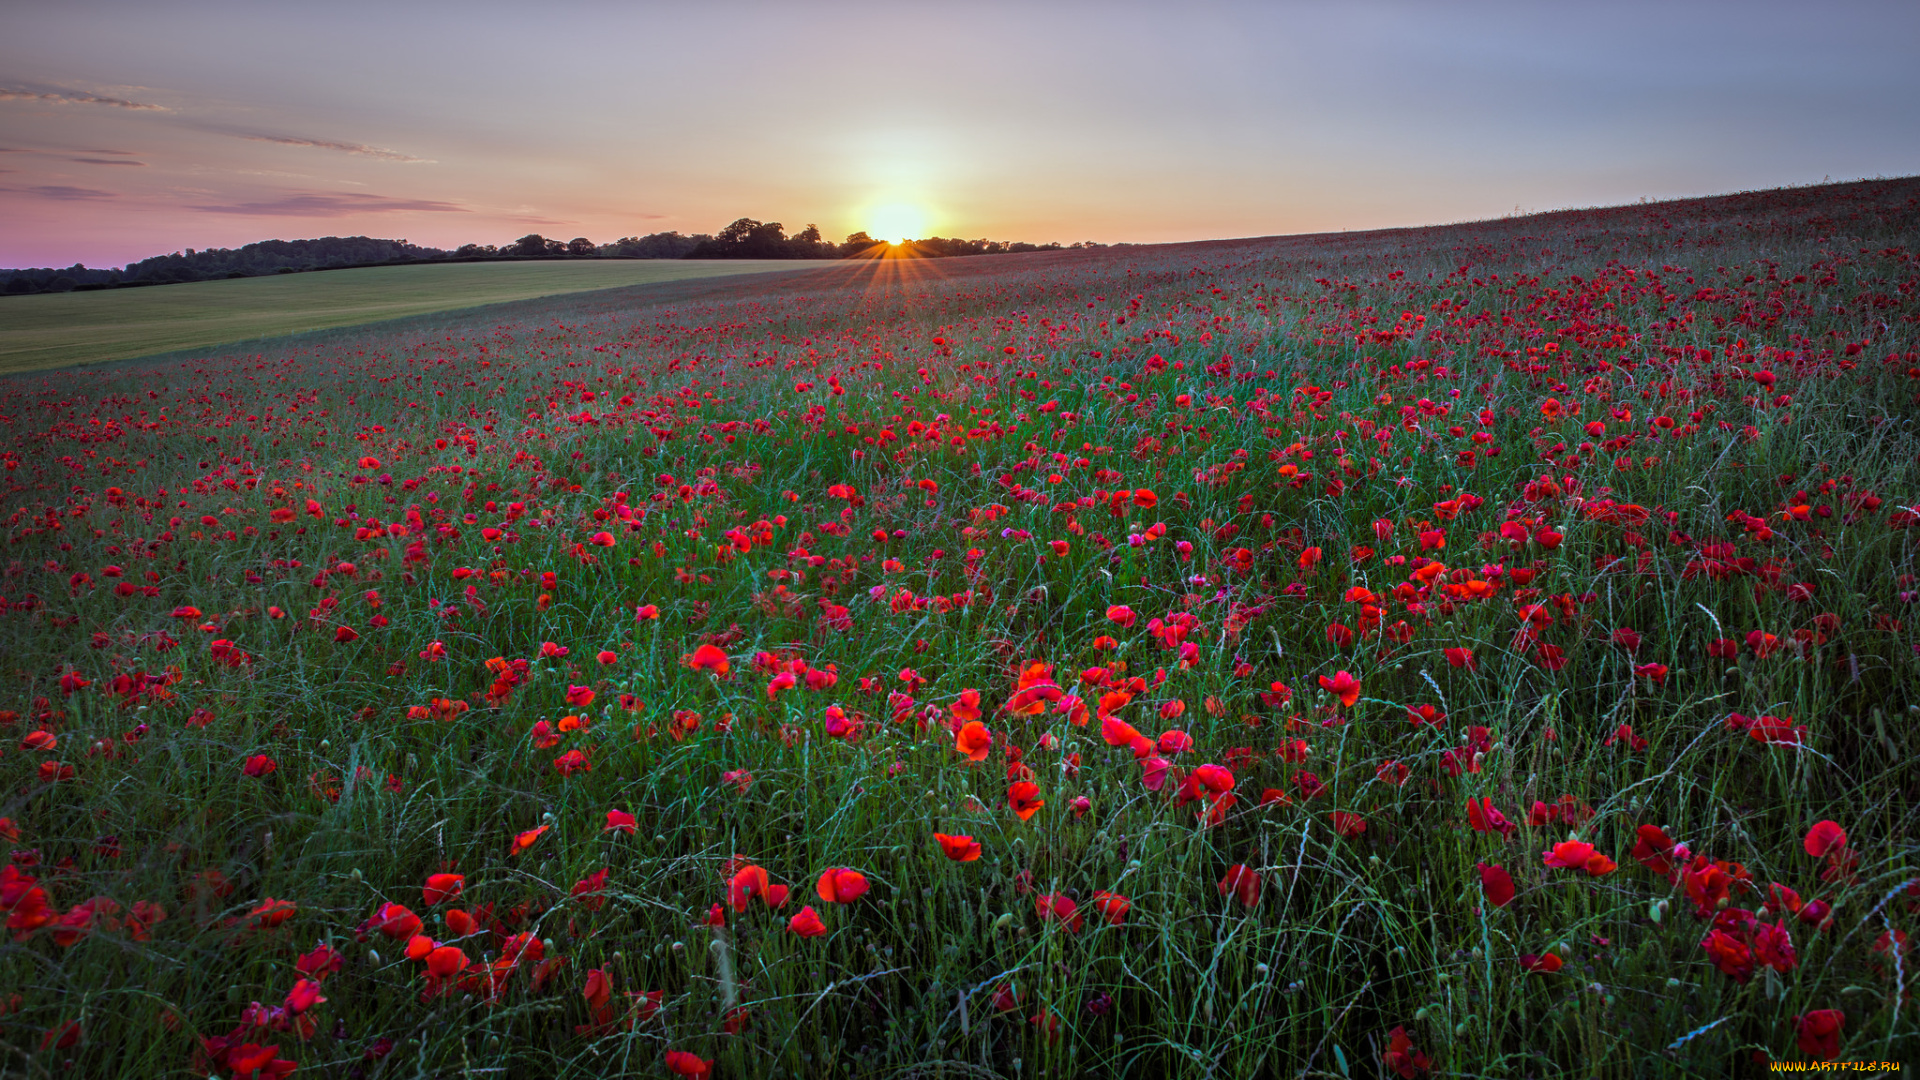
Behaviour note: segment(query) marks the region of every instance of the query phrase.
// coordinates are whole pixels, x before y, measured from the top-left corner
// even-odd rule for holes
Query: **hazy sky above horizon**
[[[261,239],[367,234],[441,247],[510,241],[527,232],[599,242],[660,231],[713,232],[739,216],[820,227],[829,239],[883,226],[890,206],[918,210],[922,234],[1043,241],[1153,242],[1440,223],[1551,209],[1920,172],[1920,3],[1043,3],[1009,4],[831,3],[335,3],[112,3],[9,5],[0,53],[0,266],[108,266],[184,248],[233,247]]]

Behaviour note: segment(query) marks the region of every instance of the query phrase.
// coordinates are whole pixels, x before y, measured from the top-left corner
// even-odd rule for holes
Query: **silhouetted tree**
[[[523,257],[539,257],[546,254],[548,242],[544,237],[536,233],[532,233],[522,237],[512,243],[503,253],[509,255]]]
[[[597,248],[590,240],[584,237],[577,237],[567,243],[567,251],[569,255],[576,257],[588,257],[597,254]]]
[[[611,257],[634,258],[683,258],[702,243],[711,241],[715,238],[706,234],[685,236],[676,231],[650,234],[642,237],[626,237],[599,248],[600,254]]]

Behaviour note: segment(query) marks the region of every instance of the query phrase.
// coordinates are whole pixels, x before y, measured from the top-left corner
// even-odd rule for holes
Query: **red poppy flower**
[[[1601,876],[1617,868],[1611,859],[1595,850],[1592,844],[1580,841],[1564,841],[1555,844],[1551,849],[1542,853],[1543,865],[1554,868],[1581,869],[1594,876]]]
[[[1104,891],[1098,891],[1093,894],[1091,905],[1097,913],[1111,925],[1122,925],[1131,907],[1130,900],[1124,896]]]
[[[956,750],[972,761],[983,761],[988,755],[993,739],[991,732],[977,719],[964,724],[956,734]]]
[[[1659,826],[1644,824],[1636,829],[1637,841],[1630,854],[1637,861],[1660,876],[1672,878],[1677,870],[1669,856],[1679,857],[1675,853],[1676,844]]]
[[[815,937],[827,934],[827,928],[815,910],[810,906],[804,906],[789,922],[788,927],[791,932],[803,937]]]
[[[1233,895],[1244,907],[1251,908],[1258,904],[1263,883],[1258,873],[1243,864],[1236,864],[1228,870],[1217,886],[1221,896]]]
[[[552,826],[542,825],[535,828],[517,833],[511,842],[509,855],[520,855],[532,847]]]
[[[637,829],[637,821],[631,813],[616,809],[607,811],[606,822],[603,832],[611,832],[616,831],[634,834]]]
[[[1340,670],[1331,678],[1320,675],[1318,682],[1321,688],[1336,695],[1344,706],[1351,708],[1355,705],[1359,697],[1361,684],[1355,677],[1345,670]]]
[[[869,890],[869,884],[864,875],[851,869],[837,868],[825,871],[817,882],[816,893],[823,901],[834,903],[852,903]]]
[[[1383,1055],[1383,1063],[1403,1080],[1413,1080],[1431,1067],[1431,1060],[1427,1055],[1414,1049],[1412,1041],[1402,1026],[1396,1026],[1389,1034],[1389,1044]]]
[[[952,835],[935,832],[934,838],[948,859],[963,862],[977,861],[981,857],[982,847],[973,837],[965,835]]]
[[[1450,665],[1456,668],[1465,668],[1471,671],[1477,671],[1477,661],[1471,648],[1459,647],[1449,647],[1443,649],[1443,654]]]
[[[745,912],[752,897],[759,896],[768,907],[776,908],[784,905],[789,895],[789,886],[771,883],[766,869],[750,864],[740,866],[729,879],[729,903],[736,912]]]
[[[1040,682],[1019,688],[1008,701],[1006,709],[1017,715],[1037,716],[1045,713],[1048,707],[1060,701],[1066,696],[1063,690],[1051,682]]]
[[[1831,853],[1845,848],[1847,836],[1844,830],[1837,822],[1830,820],[1822,820],[1811,827],[1804,840],[1804,849],[1808,855],[1818,858],[1825,857]]]
[[[456,873],[436,873],[428,877],[423,888],[423,903],[430,907],[458,897],[463,890],[464,876]]]
[[[978,690],[969,688],[961,690],[957,698],[949,708],[950,714],[963,722],[977,722],[981,716],[981,698]]]
[[[417,915],[403,905],[389,902],[381,905],[372,916],[358,928],[357,933],[362,939],[370,931],[376,930],[392,940],[404,940],[420,933],[423,924]]]
[[[1843,1011],[1835,1009],[1814,1010],[1793,1018],[1799,1049],[1813,1059],[1823,1061],[1832,1061],[1837,1058],[1845,1019]]]
[[[281,925],[296,915],[299,908],[295,902],[288,900],[277,900],[268,896],[247,913],[255,926],[264,929],[270,929]]]
[[[1476,863],[1476,868],[1480,876],[1484,895],[1489,903],[1497,908],[1506,906],[1515,897],[1515,885],[1509,873],[1497,864]]]
[[[1551,953],[1541,955],[1527,954],[1520,956],[1520,964],[1523,970],[1532,973],[1551,973],[1559,971],[1565,963],[1558,955]]]
[[[1146,742],[1150,752],[1154,744],[1129,724],[1103,712],[1101,720],[1102,739],[1110,746],[1132,746],[1140,742]],[[1103,696],[1101,704],[1104,711],[1107,702]]]
[[[1503,837],[1510,837],[1517,827],[1494,808],[1490,798],[1475,799],[1469,798],[1467,802],[1467,814],[1470,827],[1479,832],[1499,832]]]
[[[295,960],[295,967],[302,975],[315,980],[324,980],[328,975],[338,972],[344,965],[345,957],[341,954],[325,944],[320,944],[314,950],[299,957]]]
[[[244,775],[257,778],[266,776],[276,770],[277,765],[272,758],[264,754],[258,754],[249,758],[242,767]]]
[[[688,665],[695,670],[705,670],[716,676],[725,676],[730,670],[729,659],[723,650],[711,644],[701,644],[688,658]]]
[[[591,704],[595,697],[595,693],[590,687],[577,685],[570,685],[565,695],[565,699],[569,707],[582,709]]]
[[[554,760],[553,767],[563,778],[590,771],[591,765],[586,756],[580,750],[574,749],[567,752]]]
[[[1078,932],[1084,925],[1084,916],[1078,911],[1076,902],[1064,895],[1048,894],[1036,897],[1035,905],[1036,913],[1043,922],[1059,922],[1065,924],[1072,932]]]
[[[703,1080],[711,1076],[713,1063],[689,1052],[670,1050],[664,1054],[664,1062],[671,1072],[679,1076]]]
[[[41,1047],[42,1052],[52,1049],[63,1050],[69,1049],[78,1044],[82,1036],[82,1027],[79,1021],[70,1021],[63,1024],[56,1024],[47,1029],[43,1036]],[[272,1052],[278,1050],[276,1046],[268,1049],[267,1058],[272,1058]]]
[[[1106,618],[1124,628],[1131,628],[1137,620],[1137,615],[1131,608],[1125,605],[1111,605],[1106,610]]]
[[[320,994],[320,984],[310,979],[302,978],[296,982],[283,1001],[283,1006],[289,1014],[297,1016],[329,1000]]]
[[[605,867],[577,881],[570,892],[570,896],[581,901],[582,905],[589,910],[599,910],[604,906],[606,886],[610,871]]]
[[[1010,785],[1007,799],[1009,808],[1023,821],[1030,819],[1035,813],[1045,805],[1044,801],[1038,798],[1039,787],[1031,781],[1018,781]]]
[[[1343,838],[1357,837],[1366,831],[1366,821],[1362,815],[1349,811],[1333,811],[1330,816],[1334,831]]]

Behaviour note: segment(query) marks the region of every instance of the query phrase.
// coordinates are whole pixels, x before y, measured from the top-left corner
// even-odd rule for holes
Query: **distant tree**
[[[815,224],[809,223],[802,231],[794,236],[792,240],[812,244],[820,243],[822,238],[819,228]]]
[[[771,259],[804,257],[810,252],[803,250],[811,245],[794,246],[786,239],[783,224],[779,222],[762,222],[749,218],[740,218],[728,225],[711,241],[700,245],[690,253],[690,257],[713,258],[750,258]]]
[[[577,237],[568,242],[567,247],[568,254],[575,257],[583,257],[592,256],[597,253],[597,248],[590,240],[584,237]]]
[[[502,254],[521,257],[538,257],[546,255],[548,242],[544,237],[536,233],[532,233],[518,239],[508,246]]]
[[[703,235],[692,237],[684,236],[675,230],[635,237],[626,237],[600,248],[600,253],[610,257],[633,258],[683,258],[702,242],[713,240],[711,236]]]
[[[743,217],[724,227],[717,235],[716,239],[722,243],[733,244],[744,243],[754,231],[762,227],[762,223],[756,220]]]
[[[24,275],[16,274],[7,281],[4,291],[6,295],[24,295],[33,293],[37,291],[36,287],[32,281]]]
[[[841,257],[851,257],[865,252],[881,243],[873,238],[865,231],[859,231],[849,235],[839,247],[838,252]]]

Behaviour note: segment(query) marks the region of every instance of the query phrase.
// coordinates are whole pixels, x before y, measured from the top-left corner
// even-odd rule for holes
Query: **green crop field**
[[[575,262],[515,262],[381,267],[192,283],[152,288],[79,292],[9,298],[0,305],[0,374],[78,365],[543,296],[705,277],[805,268],[811,265],[779,260],[594,260]]]

